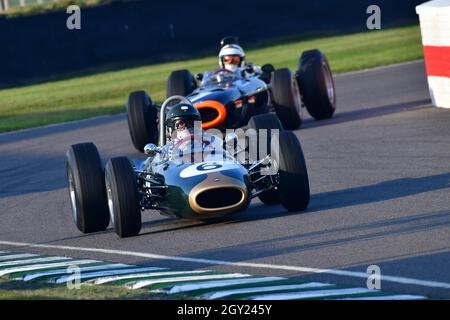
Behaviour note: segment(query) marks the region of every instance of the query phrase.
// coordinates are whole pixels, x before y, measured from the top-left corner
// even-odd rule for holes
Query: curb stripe
[[[4,255],[0,256],[0,261],[12,260],[16,259],[27,258],[36,257],[39,255],[33,254],[13,254],[9,255]]]
[[[192,291],[199,290],[207,289],[211,289],[230,286],[237,285],[243,285],[259,283],[270,282],[282,280],[286,278],[276,277],[266,277],[264,278],[260,278],[240,279],[236,280],[214,281],[209,281],[200,283],[186,284],[182,284],[176,285],[167,290],[167,294],[172,294]]]
[[[41,258],[29,259],[17,260],[5,262],[0,263],[0,268],[17,265],[24,265],[24,264],[28,265],[43,262],[61,261],[64,260],[74,260],[71,258],[56,256],[54,257],[49,257]]]
[[[203,295],[199,298],[212,300],[214,299],[218,299],[234,295],[242,294],[259,293],[287,290],[304,289],[325,287],[329,287],[333,286],[332,284],[315,282],[310,282],[312,283],[308,283],[293,285],[268,286],[264,287],[256,287],[239,289],[220,291],[211,293]]]
[[[133,268],[115,270],[111,270],[95,272],[80,274],[79,278],[80,280],[105,276],[111,275],[115,275],[133,273],[151,271],[164,270],[163,268],[153,267],[140,267],[132,266]],[[66,282],[74,278],[73,275],[69,275],[71,276],[66,276],[54,278],[50,279],[49,282],[58,284]]]
[[[349,295],[355,295],[355,294],[379,292],[379,291],[369,289],[361,288],[347,288],[343,289],[319,290],[288,293],[280,293],[274,294],[260,295],[249,297],[249,299],[254,300],[287,300],[300,299],[319,298],[332,296]]]
[[[24,281],[29,281],[42,277],[62,274],[66,274],[67,273],[67,269],[58,269],[56,270],[47,271],[29,274],[24,275],[21,279]],[[106,264],[94,266],[80,267],[80,272],[90,271],[103,270],[113,269],[120,268],[129,267],[129,265],[124,264],[120,264],[116,263],[118,264]]]
[[[388,295],[386,296],[379,296],[363,297],[359,297],[349,298],[337,299],[340,300],[419,300],[428,299],[424,296],[412,295]]]
[[[220,266],[220,265],[238,267],[245,267],[259,269],[264,269],[279,270],[301,272],[320,274],[329,274],[333,275],[367,279],[368,273],[338,269],[324,269],[307,267],[269,264],[265,263],[238,262],[219,260],[215,260],[178,256],[171,256],[156,254],[130,251],[110,249],[93,248],[69,246],[37,244],[21,242],[3,241],[0,240],[0,245],[20,247],[41,248],[85,252],[91,252],[107,254],[113,254],[117,255],[139,257],[143,258],[196,263]],[[383,275],[383,281],[404,284],[436,288],[450,289],[450,283],[428,280],[422,280],[397,276]]]
[[[205,271],[201,270],[199,271],[174,271],[158,272],[154,272],[138,274],[134,274],[118,276],[104,277],[96,279],[90,280],[87,283],[94,285],[102,284],[110,282],[114,282],[116,281],[136,278],[153,277],[159,276],[182,275],[190,274],[191,275],[200,274],[208,272],[212,272],[210,271]]]
[[[237,273],[230,274],[213,275],[197,276],[185,277],[163,278],[151,280],[145,280],[133,282],[126,284],[126,287],[133,290],[141,288],[155,284],[168,282],[167,283],[187,281],[205,280],[218,279],[237,278],[244,277],[248,277],[249,275]]]
[[[86,264],[95,263],[99,262],[96,260],[71,260],[69,261],[59,262],[43,264],[36,264],[23,266],[19,266],[2,270],[0,270],[0,276],[9,275],[7,274],[29,271],[44,269],[48,269],[58,267]]]

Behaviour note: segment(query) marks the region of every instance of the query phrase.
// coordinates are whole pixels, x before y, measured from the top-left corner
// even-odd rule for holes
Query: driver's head
[[[219,63],[220,67],[228,70],[234,72],[238,67],[242,67],[244,63],[245,55],[244,51],[239,45],[235,44],[228,44],[223,46],[219,53]]]
[[[171,140],[174,139],[182,139],[189,136],[193,132],[195,121],[201,121],[200,113],[192,104],[183,102],[175,105],[170,109],[166,116],[165,124],[166,126],[168,136]]]

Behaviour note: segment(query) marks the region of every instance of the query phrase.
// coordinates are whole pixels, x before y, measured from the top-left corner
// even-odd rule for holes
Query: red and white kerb
[[[436,0],[426,2],[416,7],[416,11],[419,16],[424,54],[427,76],[431,99],[434,106],[450,108],[450,0]]]

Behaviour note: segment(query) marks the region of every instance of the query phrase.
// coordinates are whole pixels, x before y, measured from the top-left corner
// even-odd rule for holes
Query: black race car
[[[300,127],[302,120],[302,106],[306,107],[311,116],[317,120],[329,118],[333,115],[336,107],[336,98],[334,82],[331,70],[325,55],[318,50],[310,50],[302,53],[297,71],[293,73],[287,68],[275,69],[270,63],[260,67],[248,63],[242,68],[235,72],[224,69],[220,69],[193,76],[188,70],[178,70],[171,73],[167,81],[167,97],[178,95],[188,98],[195,107],[200,111],[204,129],[217,128],[221,130],[228,128],[238,128],[246,125],[252,116],[275,111],[282,124],[283,128],[287,130],[294,130]],[[158,119],[157,114],[160,107],[153,104],[149,95],[144,91],[131,92],[128,98],[127,106],[128,121],[130,133],[134,146],[141,152],[147,143],[158,143]]]

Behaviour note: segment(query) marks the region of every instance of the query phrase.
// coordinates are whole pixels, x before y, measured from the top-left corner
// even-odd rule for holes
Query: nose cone
[[[242,177],[236,176],[226,175],[221,172],[212,172],[207,175],[206,179],[201,182],[194,187],[189,194],[189,203],[193,211],[200,215],[221,215],[237,211],[243,209],[248,206],[250,201],[248,189]]]

